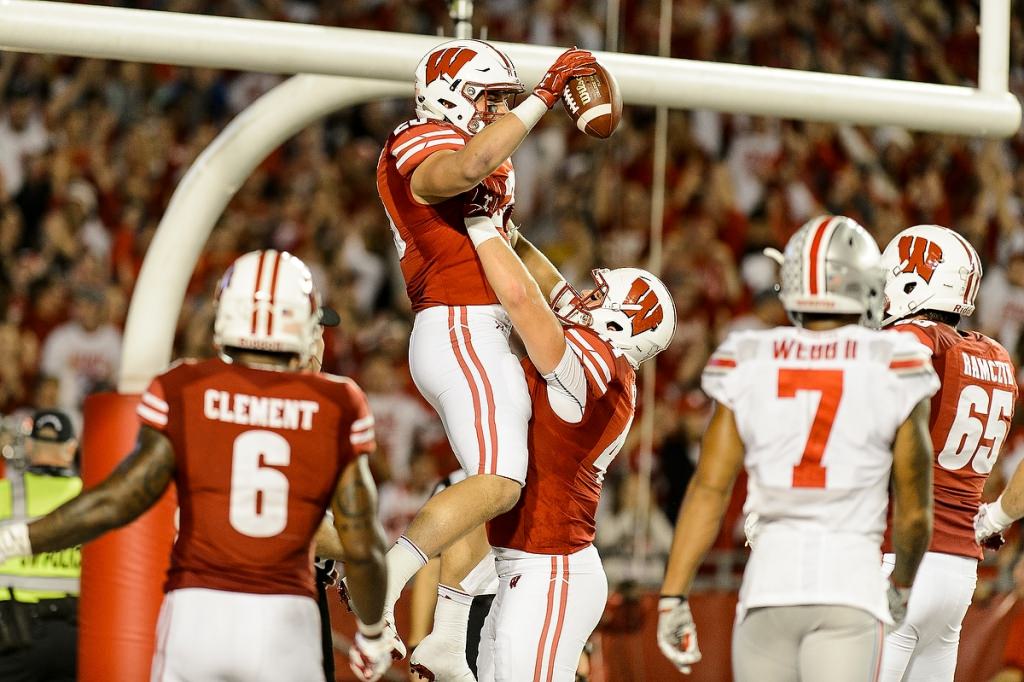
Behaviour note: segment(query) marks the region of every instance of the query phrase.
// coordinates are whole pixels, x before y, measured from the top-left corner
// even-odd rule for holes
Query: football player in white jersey
[[[733,634],[732,661],[736,681],[827,680],[834,681],[876,679],[885,625],[902,619],[911,585],[932,533],[931,444],[928,430],[929,400],[939,386],[927,349],[908,335],[882,333],[865,327],[880,320],[882,283],[878,247],[868,233],[850,218],[826,216],[809,221],[791,239],[781,260],[781,299],[796,327],[732,333],[712,356],[703,375],[702,387],[718,403],[702,442],[701,457],[681,510],[659,604],[658,643],[664,654],[684,673],[701,658],[687,597],[698,568],[716,537],[740,467],[746,467],[749,479],[745,513],[759,516],[758,530],[744,575]],[[893,533],[897,564],[888,587],[879,566],[891,478],[894,498]]]

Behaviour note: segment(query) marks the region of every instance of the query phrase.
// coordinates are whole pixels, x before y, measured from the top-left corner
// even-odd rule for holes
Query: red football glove
[[[567,81],[572,78],[593,75],[596,71],[596,60],[590,52],[573,48],[560,55],[541,80],[532,93],[543,100],[550,110],[561,97]]]

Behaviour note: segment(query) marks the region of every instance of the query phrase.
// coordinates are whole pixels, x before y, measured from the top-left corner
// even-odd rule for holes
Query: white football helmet
[[[634,368],[663,350],[669,345],[675,333],[677,318],[674,300],[664,283],[648,271],[637,268],[618,268],[614,269],[594,269],[592,274],[596,287],[589,295],[582,297],[570,289],[575,295],[572,303],[558,312],[558,316],[566,322],[590,327],[611,342],[614,347],[620,350]]]
[[[479,40],[464,39],[446,42],[434,48],[420,60],[415,72],[415,99],[417,117],[446,120],[470,135],[478,133],[499,115],[477,111],[475,101],[487,92],[518,94],[523,92],[524,88],[510,59],[503,53],[487,43]]]
[[[314,352],[315,345],[320,334],[320,297],[313,283],[310,271],[300,259],[288,253],[271,250],[251,251],[235,260],[223,276],[216,295],[216,315],[214,325],[214,342],[223,358],[225,348],[281,353],[293,353],[299,356],[301,363],[305,365]]]
[[[953,230],[936,225],[918,225],[903,230],[892,239],[883,252],[882,259],[886,280],[884,289],[886,304],[884,325],[924,310],[944,311],[964,316],[973,314],[982,276],[982,267],[978,254],[968,241]]]
[[[879,264],[880,254],[876,242],[862,226],[848,217],[827,215],[813,218],[802,226],[790,239],[783,255],[771,248],[764,251],[781,265],[781,301],[794,324],[801,325],[802,313],[835,314],[860,314],[862,324],[877,327],[881,320],[883,276]]]

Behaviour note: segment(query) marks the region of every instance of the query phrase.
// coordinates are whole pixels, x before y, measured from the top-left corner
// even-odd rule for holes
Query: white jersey
[[[845,605],[865,609],[883,621],[889,621],[880,549],[886,518],[893,443],[897,430],[918,403],[934,394],[940,386],[927,348],[908,335],[877,332],[858,326],[850,326],[818,332],[795,328],[732,333],[710,359],[701,382],[706,393],[733,412],[745,450],[744,463],[750,477],[745,512],[759,516],[759,530],[740,593],[739,619],[752,607],[810,604]]]

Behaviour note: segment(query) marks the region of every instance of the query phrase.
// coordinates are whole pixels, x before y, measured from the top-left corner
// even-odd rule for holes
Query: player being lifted
[[[234,679],[275,681],[324,679],[310,543],[328,506],[332,506],[360,624],[353,652],[353,669],[362,680],[376,679],[390,664],[391,641],[383,634],[382,615],[386,582],[383,533],[376,517],[376,491],[364,456],[374,450],[374,423],[361,389],[349,379],[305,371],[320,342],[320,299],[305,264],[289,254],[269,250],[243,254],[227,271],[218,289],[214,336],[219,359],[178,363],[153,380],[137,408],[143,422],[135,449],[108,479],[38,520],[6,526],[0,533],[0,560],[73,546],[131,522],[158,501],[173,480],[181,513],[179,533],[173,547],[159,622],[151,679],[155,681]]]
[[[908,336],[874,331],[857,324],[880,320],[882,278],[878,248],[870,235],[850,218],[826,216],[809,221],[788,241],[781,269],[781,300],[796,327],[732,333],[710,358],[701,383],[717,406],[703,439],[700,460],[681,509],[659,604],[658,642],[663,653],[684,673],[701,658],[687,598],[699,565],[715,539],[738,472],[744,465],[750,477],[745,511],[760,518],[740,591],[732,652],[734,677],[739,681],[812,680],[855,681],[875,678],[880,661],[883,624],[902,620],[908,593],[931,534],[931,444],[928,434],[929,401],[939,386],[927,349]],[[888,591],[879,563],[891,480],[894,489],[893,536],[897,560]]]
[[[433,48],[419,63],[415,76],[416,118],[399,126],[386,141],[377,168],[377,189],[390,221],[415,319],[410,344],[410,371],[419,390],[440,414],[454,452],[469,477],[430,499],[387,555],[389,582],[385,609],[387,619],[405,584],[431,557],[439,555],[457,540],[475,531],[480,543],[459,545],[443,555],[435,625],[453,624],[448,634],[453,648],[462,652],[469,607],[460,582],[486,555],[482,524],[516,505],[527,471],[527,426],[531,412],[526,378],[508,343],[509,320],[485,278],[463,222],[468,193],[482,184],[499,200],[494,212],[497,230],[506,231],[514,199],[515,175],[509,158],[548,109],[558,101],[568,79],[594,73],[595,60],[587,51],[569,50],[557,59],[528,98],[509,111],[508,99],[524,89],[508,56],[483,41],[458,39]],[[463,659],[461,671],[437,671],[439,675],[470,675]]]
[[[928,551],[923,558],[905,623],[886,638],[881,680],[932,681],[953,680],[962,621],[971,602],[976,582],[977,562],[983,555],[975,536],[972,518],[978,513],[983,488],[1007,434],[1017,398],[1016,374],[1004,347],[982,334],[957,330],[961,317],[972,315],[983,272],[975,249],[956,232],[936,225],[918,225],[900,232],[885,248],[882,259],[886,277],[887,322],[892,330],[911,333],[932,352],[932,363],[942,383],[931,404],[930,429],[933,443],[934,531]]]
[[[632,423],[635,401],[635,372],[639,365],[669,345],[676,326],[675,306],[665,285],[650,273],[634,268],[594,271],[595,289],[582,298],[568,287],[552,264],[525,240],[513,235],[523,259],[514,252],[491,217],[496,202],[479,194],[467,220],[467,230],[477,250],[483,270],[526,348],[528,358],[522,361],[532,406],[528,440],[530,457],[525,485],[517,505],[488,524],[488,539],[494,550],[500,586],[481,635],[478,675],[481,682],[517,682],[530,679],[574,681],[580,654],[603,613],[608,584],[597,552],[593,545],[596,512],[605,471],[620,449]],[[440,658],[431,649],[445,646],[431,635],[416,649],[414,669],[430,674],[426,662]],[[572,294],[573,303],[560,309],[564,326],[541,291],[564,291]]]

